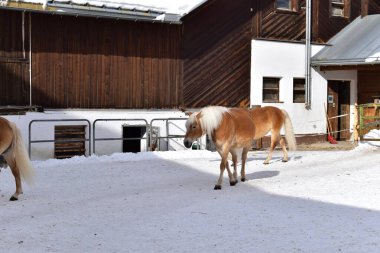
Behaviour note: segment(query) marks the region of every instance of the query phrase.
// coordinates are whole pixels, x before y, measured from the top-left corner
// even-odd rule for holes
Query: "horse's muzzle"
[[[189,141],[185,139],[184,141],[184,145],[186,148],[190,148],[192,146],[192,142]]]

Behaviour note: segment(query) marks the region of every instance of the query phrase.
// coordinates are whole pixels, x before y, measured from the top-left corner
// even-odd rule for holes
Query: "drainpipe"
[[[29,96],[30,104],[29,102],[30,109],[32,106],[32,50],[31,45],[32,47],[31,25],[31,21],[32,23],[31,16],[31,12],[29,12],[29,92],[30,92]]]
[[[311,107],[311,65],[310,61],[311,57],[311,0],[306,0],[306,28],[305,49],[305,108],[309,110]]]
[[[25,13],[23,10],[22,15],[22,47],[23,59],[27,58],[26,57],[25,46]]]

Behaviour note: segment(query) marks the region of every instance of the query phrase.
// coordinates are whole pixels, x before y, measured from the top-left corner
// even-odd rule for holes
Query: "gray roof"
[[[364,17],[358,17],[341,31],[328,41],[327,46],[326,46],[312,58],[311,62],[312,66],[332,66],[355,65],[360,65],[364,64],[368,65],[375,64],[380,64],[380,15],[369,15]]]

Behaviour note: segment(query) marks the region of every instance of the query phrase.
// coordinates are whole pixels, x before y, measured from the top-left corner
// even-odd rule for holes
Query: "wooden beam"
[[[361,16],[363,17],[368,15],[368,9],[369,5],[368,0],[361,0]]]

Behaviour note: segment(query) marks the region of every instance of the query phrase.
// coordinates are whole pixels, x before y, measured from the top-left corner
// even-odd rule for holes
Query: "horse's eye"
[[[193,125],[192,128],[195,129],[196,129],[196,125]]]

